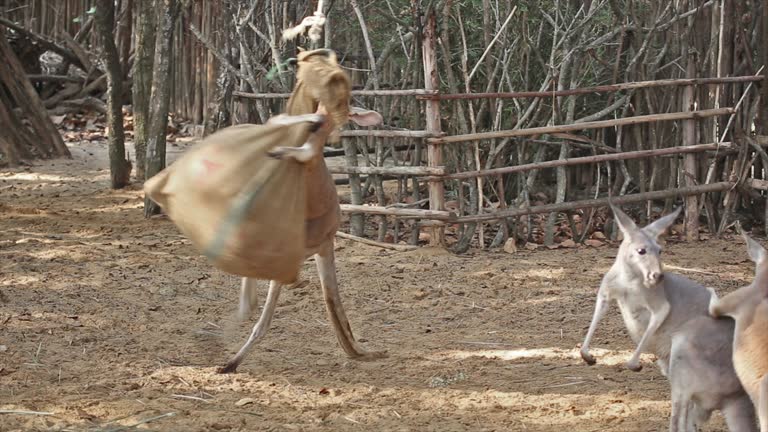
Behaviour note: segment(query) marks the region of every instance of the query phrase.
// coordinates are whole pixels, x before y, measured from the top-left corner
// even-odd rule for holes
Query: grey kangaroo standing
[[[751,284],[728,294],[718,300],[714,292],[708,310],[713,317],[728,316],[735,320],[735,333],[733,347],[733,362],[738,376],[757,409],[761,432],[768,432],[768,252],[758,243],[742,231],[743,236],[747,244],[749,257],[756,263],[755,278]]]
[[[581,349],[581,357],[592,366],[596,360],[589,353],[590,343],[600,320],[604,317],[612,300],[616,300],[628,332],[637,346],[627,365],[630,370],[641,371],[640,354],[646,352],[655,354],[660,372],[670,380],[672,407],[669,431],[696,432],[697,426],[706,422],[714,410],[721,410],[731,432],[757,432],[754,409],[734,370],[731,357],[734,326],[733,320],[714,320],[707,315],[711,294],[707,288],[680,275],[663,271],[660,256],[662,249],[657,239],[674,221],[682,208],[642,228],[637,227],[633,220],[616,207],[611,205],[617,223],[624,237],[613,265],[603,278],[598,291],[594,315]]]

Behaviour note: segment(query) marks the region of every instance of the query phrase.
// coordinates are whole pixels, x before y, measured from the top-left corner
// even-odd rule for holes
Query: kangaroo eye
[[[640,255],[645,255],[646,253],[646,249],[642,248],[641,248],[637,250],[637,253]]]

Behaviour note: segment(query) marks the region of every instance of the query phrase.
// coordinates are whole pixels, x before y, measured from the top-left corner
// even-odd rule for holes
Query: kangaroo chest
[[[646,306],[643,298],[629,291],[620,291],[616,297],[616,300],[626,328],[633,342],[638,343],[646,329],[650,320],[650,312]]]

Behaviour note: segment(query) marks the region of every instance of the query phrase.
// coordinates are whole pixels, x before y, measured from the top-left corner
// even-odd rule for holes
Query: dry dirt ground
[[[103,144],[73,145],[74,160],[44,161],[30,168],[0,171],[0,410],[39,411],[35,414],[0,414],[0,430],[300,431],[660,431],[666,429],[670,409],[668,384],[647,357],[642,373],[622,368],[632,349],[615,306],[598,332],[595,348],[599,363],[589,368],[579,358],[577,348],[590,322],[597,283],[612,262],[617,247],[524,251],[513,254],[477,251],[461,256],[430,248],[398,253],[343,240],[336,241],[341,291],[355,335],[370,349],[387,349],[389,358],[373,362],[350,361],[344,356],[326,319],[312,262],[306,263],[300,286],[284,290],[271,331],[233,376],[214,372],[243,342],[252,323],[234,322],[239,280],[209,267],[167,219],[142,217],[142,195],[137,187],[120,191],[109,190]],[[740,240],[710,240],[695,247],[670,242],[666,261],[688,276],[718,288],[721,294],[749,281],[752,269]],[[725,431],[722,417],[717,413],[705,431]]]

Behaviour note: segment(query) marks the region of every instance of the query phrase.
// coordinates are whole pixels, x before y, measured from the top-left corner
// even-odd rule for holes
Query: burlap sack
[[[232,274],[289,283],[297,278],[307,245],[306,219],[314,219],[314,231],[321,229],[329,231],[308,233],[314,240],[323,241],[337,230],[339,208],[335,188],[329,174],[327,183],[319,180],[311,202],[306,202],[305,166],[291,159],[277,161],[266,153],[275,146],[301,146],[306,142],[312,126],[309,122],[292,125],[243,125],[226,128],[208,137],[165,170],[145,182],[144,190],[148,197],[159,204],[182,232],[218,268]],[[297,83],[286,107],[286,115],[313,114],[321,103],[336,129],[348,120],[351,87],[348,75],[338,66],[335,54],[328,50],[300,51],[298,58]],[[328,223],[316,223],[320,218]],[[330,140],[338,137],[334,132]]]
[[[300,146],[306,141],[312,126],[309,122],[292,125],[239,125],[223,129],[206,138],[166,169],[145,182],[144,190],[148,197],[159,204],[184,235],[190,239],[196,249],[203,254],[218,268],[231,274],[290,283],[295,281],[305,258],[305,179],[303,165],[291,159],[279,160],[268,156],[267,152],[276,146]]]

